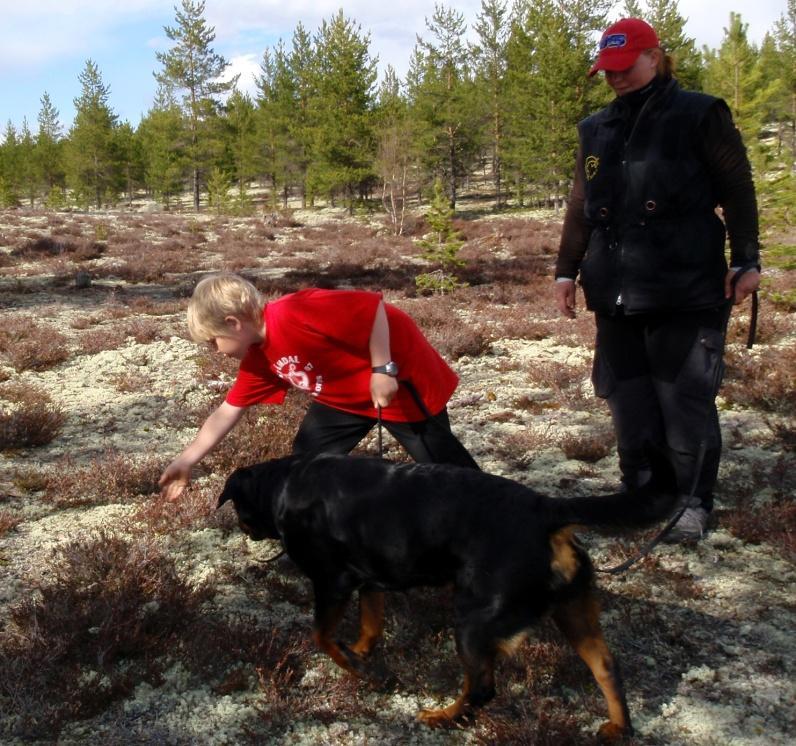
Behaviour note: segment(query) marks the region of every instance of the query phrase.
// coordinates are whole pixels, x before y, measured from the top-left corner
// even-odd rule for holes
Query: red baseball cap
[[[619,21],[607,28],[601,37],[598,56],[588,75],[590,77],[600,70],[617,71],[625,70],[633,65],[643,51],[659,47],[660,43],[655,30],[643,20],[634,18],[627,18]]]

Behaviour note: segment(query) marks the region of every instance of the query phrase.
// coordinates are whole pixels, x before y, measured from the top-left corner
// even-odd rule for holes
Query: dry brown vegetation
[[[307,401],[292,393],[281,408],[254,408],[199,469],[184,498],[172,504],[158,497],[157,475],[223,397],[237,366],[188,341],[184,320],[185,303],[202,272],[223,268],[242,272],[270,298],[308,286],[373,288],[410,314],[462,377],[449,409],[454,428],[484,467],[560,497],[612,490],[617,483],[615,445],[605,404],[593,397],[589,380],[593,321],[583,310],[574,322],[560,319],[550,297],[550,274],[561,226],[554,216],[456,220],[464,239],[463,287],[447,295],[418,295],[414,277],[427,268],[413,239],[424,233],[424,218],[411,215],[404,237],[387,236],[380,224],[288,213],[236,219],[164,215],[69,215],[18,210],[0,214],[0,290],[0,587],[0,676],[0,741],[138,743],[296,743],[573,744],[588,742],[604,706],[600,693],[575,655],[547,622],[498,670],[499,695],[469,727],[431,734],[413,723],[414,710],[450,699],[462,681],[451,640],[453,611],[448,590],[414,590],[388,599],[386,641],[374,664],[395,676],[390,686],[374,687],[343,675],[310,644],[312,589],[289,561],[267,561],[280,549],[274,542],[252,543],[240,534],[231,506],[215,509],[224,478],[235,467],[288,453]],[[693,701],[697,721],[724,701],[744,712],[715,721],[717,743],[731,731],[739,744],[753,731],[759,711],[753,696],[733,691],[732,680],[781,682],[792,662],[764,631],[785,625],[787,578],[793,578],[796,466],[796,310],[788,297],[796,271],[778,268],[763,292],[757,347],[744,350],[748,308],[733,316],[721,402],[726,450],[717,500],[715,540],[696,550],[662,548],[624,576],[601,579],[608,641],[622,660],[641,744],[710,743],[683,714]],[[633,555],[650,534],[585,538],[600,567]],[[777,704],[778,720],[766,710],[768,727],[784,733],[789,706]],[[355,635],[354,613],[344,619],[341,638]],[[388,457],[406,458],[397,445],[386,439]],[[376,454],[374,432],[358,450]],[[699,678],[704,668],[716,694]]]

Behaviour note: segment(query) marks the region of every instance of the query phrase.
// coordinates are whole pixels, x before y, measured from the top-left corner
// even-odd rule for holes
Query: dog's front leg
[[[360,617],[360,632],[359,639],[351,648],[352,652],[363,658],[368,656],[381,637],[384,625],[384,592],[360,590],[359,595]]]
[[[329,656],[343,669],[359,677],[365,677],[365,671],[362,659],[351,651],[348,647],[337,642],[334,638],[337,627],[345,611],[348,599],[341,601],[332,601],[316,588],[315,601],[315,626],[313,635],[316,645]]]
[[[418,719],[425,724],[434,727],[447,725],[472,716],[477,708],[482,707],[494,697],[495,691],[494,671],[495,667],[495,641],[478,625],[473,626],[464,624],[457,628],[456,635],[457,652],[464,668],[464,682],[462,692],[455,702],[447,707],[434,710],[429,709],[423,710],[418,714]]]

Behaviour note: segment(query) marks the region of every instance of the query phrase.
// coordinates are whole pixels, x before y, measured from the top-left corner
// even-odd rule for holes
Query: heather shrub
[[[157,455],[134,456],[110,449],[99,456],[81,465],[67,456],[53,466],[44,470],[43,488],[44,492],[42,499],[60,507],[93,504],[108,504],[125,502],[142,495],[150,495],[158,491],[157,481],[167,462],[165,457]],[[17,479],[24,479],[24,475],[18,475]]]
[[[567,435],[560,440],[560,446],[567,458],[592,463],[598,461],[612,453],[615,441],[612,431],[605,431],[596,433],[592,432]]]
[[[0,327],[0,352],[18,372],[25,370],[42,370],[51,368],[69,358],[66,337],[51,326],[38,323],[31,315],[19,315],[5,319]]]
[[[775,412],[782,415],[793,415],[796,411],[796,388],[793,384],[793,372],[796,368],[796,348],[790,346],[754,354],[745,349],[728,348],[725,355],[725,363],[726,367],[721,392],[722,396],[729,403],[744,407],[757,408],[767,412]]]
[[[23,522],[21,518],[10,511],[0,509],[0,537],[12,530],[20,523]]]
[[[0,451],[11,449],[32,447],[46,445],[59,435],[67,416],[61,407],[54,402],[44,390],[17,383],[5,383],[0,388]]]
[[[83,719],[103,710],[114,700],[129,695],[137,681],[146,680],[156,684],[157,658],[175,650],[182,631],[193,621],[202,603],[211,595],[208,587],[191,588],[178,575],[172,558],[153,541],[139,537],[128,541],[104,529],[61,545],[54,553],[45,578],[33,581],[34,591],[10,609],[9,621],[0,632],[0,702],[4,710],[15,715],[12,735],[26,740],[56,736],[65,720]]]

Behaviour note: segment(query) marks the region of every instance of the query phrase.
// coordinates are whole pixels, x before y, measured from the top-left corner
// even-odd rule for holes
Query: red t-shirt
[[[373,417],[377,414],[370,397],[371,364],[369,342],[381,294],[364,291],[305,289],[268,303],[264,309],[265,339],[262,344],[252,346],[241,363],[237,377],[225,400],[233,406],[244,407],[259,403],[281,403],[290,385],[306,391],[323,404],[342,411]],[[385,304],[390,334],[390,349],[392,357],[399,367],[398,381],[410,380],[430,413],[436,414],[443,409],[458,383],[458,377],[430,344],[407,314],[391,305]],[[415,403],[407,387],[401,384],[389,407],[382,408],[382,419],[403,422],[424,420],[425,416]]]

